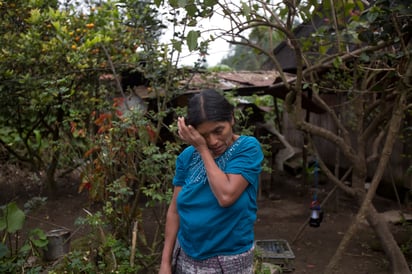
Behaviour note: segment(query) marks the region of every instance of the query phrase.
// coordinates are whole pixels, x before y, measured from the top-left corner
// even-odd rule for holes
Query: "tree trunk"
[[[44,125],[48,127],[52,135],[52,139],[57,147],[55,150],[53,147],[52,157],[51,161],[46,169],[46,185],[51,195],[55,194],[57,186],[56,185],[55,176],[58,166],[60,159],[61,154],[60,153],[60,148],[58,143],[60,139],[60,127],[63,123],[64,117],[64,110],[60,106],[56,114],[56,125],[52,126]],[[62,106],[63,102],[61,94],[59,97],[59,102]]]
[[[54,152],[52,159],[49,165],[46,170],[46,174],[45,183],[50,194],[53,195],[55,194],[57,188],[56,183],[55,176],[57,169],[58,163],[60,159],[60,151],[58,150]]]
[[[397,274],[403,274],[412,273],[410,270],[407,262],[395,239],[394,238],[386,220],[377,212],[375,208],[371,205],[368,209],[365,216],[368,222],[374,230],[379,238],[383,248],[385,252],[389,258],[392,266],[392,273]]]
[[[389,123],[389,128],[387,136],[377,168],[366,196],[361,194],[358,197],[358,202],[362,205],[354,221],[345,234],[334,255],[327,266],[324,273],[329,274],[333,272],[342,256],[343,252],[347,247],[351,239],[356,232],[361,221],[366,217],[372,227],[380,239],[385,252],[391,261],[391,265],[394,273],[398,273],[407,274],[411,273],[407,262],[399,247],[394,239],[392,234],[388,227],[388,225],[376,211],[372,203],[372,200],[376,193],[376,190],[383,176],[383,173],[391,155],[394,143],[399,132],[400,125],[402,120],[402,116],[406,107],[406,97],[405,92],[402,92],[394,105],[391,119]]]

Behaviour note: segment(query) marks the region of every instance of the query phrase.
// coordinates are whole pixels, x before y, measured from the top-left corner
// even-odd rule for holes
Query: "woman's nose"
[[[209,146],[212,146],[216,144],[218,140],[213,134],[210,134],[207,138],[207,140],[206,140]]]

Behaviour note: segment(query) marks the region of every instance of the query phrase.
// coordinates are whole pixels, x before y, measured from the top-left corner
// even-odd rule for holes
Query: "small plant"
[[[254,274],[282,274],[283,270],[281,266],[269,263],[263,261],[262,253],[260,249],[255,248],[254,253]]]
[[[18,241],[19,239],[19,233],[22,229],[24,225],[26,215],[18,206],[14,201],[0,207],[0,233],[1,237],[0,248],[0,273],[15,273],[24,270],[25,273],[37,273],[41,267],[36,263],[37,259],[41,257],[43,248],[47,247],[48,241],[46,235],[42,230],[37,228],[30,231],[26,241],[20,246]]]
[[[142,270],[142,264],[131,263],[131,253],[130,242],[119,238],[112,228],[112,226],[104,215],[106,209],[103,209],[103,212],[99,211],[94,213],[87,211],[88,215],[86,218],[80,218],[76,221],[78,225],[88,225],[92,231],[89,235],[78,240],[72,244],[72,251],[67,254],[58,266],[53,270],[60,271],[68,271],[68,273],[136,273]],[[139,252],[136,257],[141,258],[142,256]]]
[[[85,153],[86,163],[82,175],[82,181],[79,187],[80,191],[88,190],[90,199],[102,206],[94,212],[90,212],[87,218],[78,220],[82,224],[91,227],[94,232],[86,240],[92,243],[78,253],[72,253],[68,256],[66,267],[72,267],[74,272],[92,268],[92,272],[102,272],[119,271],[123,273],[136,273],[136,271],[149,271],[156,267],[160,254],[160,247],[163,242],[164,221],[168,203],[172,196],[172,182],[176,157],[181,150],[181,145],[177,142],[164,140],[157,142],[159,132],[156,128],[155,121],[164,117],[165,113],[143,113],[139,108],[132,108],[128,110],[118,111],[119,100],[114,101],[113,110],[97,115],[94,122],[97,127],[96,133],[92,133],[90,149]],[[150,222],[150,230],[145,231],[146,222]],[[172,133],[175,128],[171,127],[167,129]]]

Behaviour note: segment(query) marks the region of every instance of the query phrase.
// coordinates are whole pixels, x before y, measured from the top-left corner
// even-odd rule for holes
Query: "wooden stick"
[[[133,226],[132,235],[132,246],[130,258],[130,266],[133,267],[134,265],[134,261],[136,250],[137,232],[137,227],[138,223],[139,222],[135,221]]]

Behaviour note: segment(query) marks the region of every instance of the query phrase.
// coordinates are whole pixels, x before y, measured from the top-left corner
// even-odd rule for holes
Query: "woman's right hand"
[[[178,120],[178,133],[180,138],[184,141],[190,145],[192,145],[197,149],[203,146],[207,148],[206,140],[204,138],[195,128],[190,125],[186,125],[184,117],[179,117]]]

